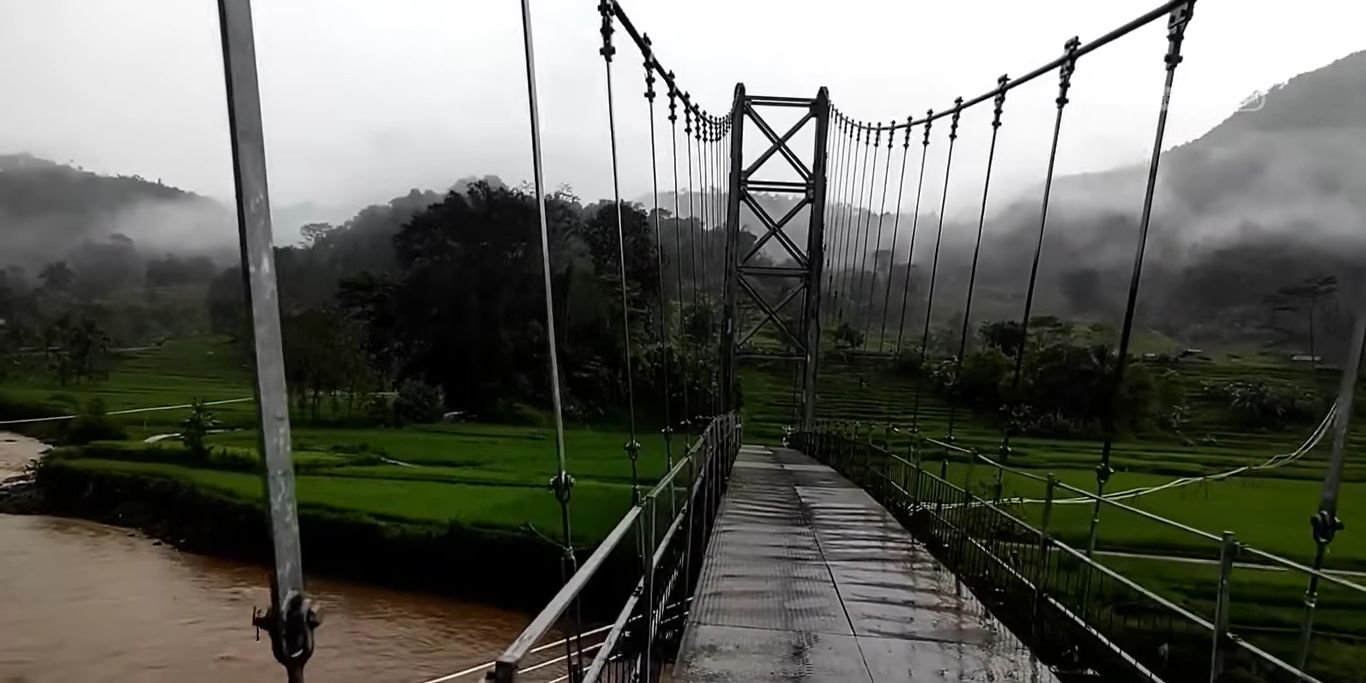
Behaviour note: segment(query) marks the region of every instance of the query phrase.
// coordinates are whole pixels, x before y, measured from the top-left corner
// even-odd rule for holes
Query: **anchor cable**
[[[1068,94],[1076,65],[1076,54],[1080,39],[1074,37],[1065,43],[1065,54],[1070,56],[1059,68],[1059,93],[1055,101],[1057,107],[1040,211],[1039,226],[1018,334],[1010,394],[1007,398],[1007,409],[1016,413],[1025,354],[1028,346],[1028,331],[1047,222],[1047,218],[1064,110],[1069,101]],[[999,454],[1003,462],[1008,462],[1011,451],[1010,444],[1016,415],[1006,415]]]
[[[672,72],[667,80],[669,87],[669,119],[671,131],[671,148],[674,212],[673,220],[675,247],[674,270],[676,278],[675,298],[677,303],[678,317],[678,327],[684,330],[685,316],[683,293],[682,225],[678,187],[677,104],[677,90],[673,85]],[[684,430],[684,439],[685,449],[691,446],[691,422],[689,406],[689,375],[686,370],[682,373],[683,379],[681,395],[683,407],[680,423]],[[678,346],[682,346],[681,331]],[[683,365],[684,358],[680,358],[680,365]]]
[[[924,377],[932,315],[938,264],[944,223],[944,218],[955,144],[961,112],[962,98],[955,100],[955,107],[951,120],[943,186],[941,194],[941,206],[938,218],[938,226],[933,253],[922,337],[919,354],[920,377]],[[914,394],[912,418],[912,431],[918,429],[918,416],[921,400],[923,381],[917,381]]]
[[[622,337],[628,413],[629,440],[624,446],[632,466],[632,503],[638,503],[640,496],[638,474],[638,462],[641,445],[637,439],[631,344],[630,317],[625,250],[625,240],[619,182],[619,171],[612,75],[612,58],[616,50],[611,44],[612,24],[611,17],[612,5],[609,0],[604,0],[599,6],[603,19],[602,29],[603,43],[600,53],[604,58],[614,201],[618,242],[619,281],[622,310]]]
[[[656,142],[655,77],[653,67],[653,57],[650,38],[645,34],[642,45],[646,88],[644,95],[648,103],[653,211],[651,215],[653,219],[658,283],[660,349],[663,373],[662,382],[663,396],[662,405],[664,421],[662,432],[664,439],[666,472],[671,471],[673,466],[672,443],[670,378],[671,372],[672,339],[670,333],[668,303],[665,285],[665,265],[660,218],[657,147]]]
[[[878,350],[880,354],[883,350],[883,344],[886,338],[887,315],[889,307],[890,294],[895,264],[895,255],[899,234],[899,225],[902,212],[902,203],[904,192],[911,129],[908,125],[905,131],[896,205],[896,215],[894,219],[893,230],[889,256],[888,271],[885,286],[880,336]],[[907,267],[909,273],[909,258],[908,257]]]
[[[886,204],[890,174],[890,170],[894,138],[893,127],[895,122],[888,126],[887,139],[888,147],[884,167],[882,193],[878,217],[876,240],[873,249],[873,268],[869,277],[868,300],[870,312],[876,289],[877,271],[877,255],[882,244],[883,228],[886,215]],[[872,315],[866,316],[864,334],[866,340],[871,331]],[[879,350],[883,344],[880,337],[879,342]],[[883,318],[885,321],[885,306]]]
[[[991,177],[1006,92],[1003,88],[995,98],[992,123],[992,131],[984,178],[981,206],[971,265],[961,331],[954,369],[954,388],[958,388],[964,356],[966,352],[976,280],[980,256]],[[957,400],[951,400],[948,419],[947,440],[953,443],[958,403]],[[1008,76],[1002,75],[998,81],[1003,85],[1009,81]],[[996,498],[999,499],[999,477]]]
[[[907,263],[903,286],[903,293],[897,337],[897,353],[901,354],[904,329],[912,277],[912,266],[914,258],[914,250],[918,229],[918,225],[926,164],[933,118],[932,113],[927,118],[924,125],[922,144],[922,154],[920,165],[915,205],[913,212],[911,234],[907,254]]]

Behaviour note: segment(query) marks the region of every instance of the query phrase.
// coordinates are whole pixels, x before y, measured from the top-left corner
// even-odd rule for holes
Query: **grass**
[[[545,490],[532,487],[365,477],[337,476],[325,471],[296,477],[298,505],[302,511],[313,509],[364,514],[378,521],[441,526],[454,522],[470,527],[504,531],[532,528],[549,537],[559,537],[560,521],[558,503]],[[168,463],[84,458],[63,461],[62,466],[89,472],[105,472],[171,479],[190,484],[207,493],[247,502],[262,500],[262,480],[258,474],[208,469]],[[576,543],[593,543],[605,536],[630,504],[630,490],[628,485],[580,481],[575,488],[572,508]]]
[[[185,404],[195,397],[210,401],[238,399],[253,396],[250,370],[241,360],[234,346],[220,337],[171,341],[150,349],[115,353],[114,368],[107,379],[92,384],[83,382],[60,386],[43,374],[33,373],[0,381],[0,396],[10,403],[38,407],[54,414],[68,414],[96,399],[102,400],[107,411]],[[116,417],[132,436],[144,437],[176,430],[189,411],[158,411]],[[249,424],[255,417],[252,401],[213,407],[218,418],[233,424]]]
[[[471,423],[411,426],[403,428],[337,428],[295,423],[291,432],[300,508],[362,513],[379,522],[440,525],[456,522],[468,527],[516,531],[555,538],[560,537],[560,507],[546,486],[556,470],[554,433],[545,428]],[[83,406],[94,397],[104,401],[109,411],[186,403],[197,397],[212,401],[252,395],[248,369],[235,360],[234,349],[220,338],[169,341],[158,348],[123,353],[106,381],[58,387],[40,377],[0,383],[1,403],[38,406],[50,412],[68,412],[73,401]],[[60,466],[82,470],[167,478],[189,483],[208,494],[256,503],[262,500],[262,481],[255,468],[257,435],[253,428],[211,435],[207,441],[215,452],[235,456],[194,463],[174,439],[151,445],[141,443],[147,436],[176,432],[188,409],[110,416],[129,435],[126,442],[106,443],[62,456]],[[631,467],[623,447],[630,437],[622,429],[573,426],[565,434],[570,471],[576,481],[571,503],[574,543],[588,545],[602,539],[631,504]],[[652,483],[667,469],[663,438],[642,430],[638,477],[641,484]],[[253,402],[212,407],[214,414],[229,425],[251,425],[255,419]]]

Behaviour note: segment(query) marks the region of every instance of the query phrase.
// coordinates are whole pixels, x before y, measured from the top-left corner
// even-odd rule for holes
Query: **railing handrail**
[[[652,571],[661,564],[666,545],[681,529],[685,519],[695,507],[709,463],[720,453],[707,447],[718,448],[726,440],[722,430],[738,429],[738,419],[730,413],[713,417],[680,459],[645,493],[631,506],[590,556],[565,583],[493,664],[495,671],[515,673],[523,660],[541,640],[545,638],[584,591],[606,562],[642,520],[642,516],[653,509],[665,492],[675,486],[687,469],[692,479],[687,497],[674,513],[660,544],[650,549],[645,570]],[[644,580],[642,576],[611,626],[594,658],[587,680],[605,664],[640,598]]]
[[[1222,671],[1221,651],[1237,648],[1270,667],[1289,673],[1299,680],[1318,683],[1318,679],[1306,672],[1303,662],[1295,664],[1252,643],[1230,631],[1228,620],[1228,584],[1237,554],[1244,551],[1272,562],[1267,567],[1278,565],[1360,593],[1366,593],[1366,587],[1269,552],[1240,543],[1230,531],[1217,538],[1202,530],[1066,485],[1050,475],[1046,480],[1049,486],[1043,520],[1037,527],[1008,512],[999,502],[982,497],[925,468],[919,457],[912,460],[859,435],[817,428],[795,432],[797,438],[821,450],[830,443],[836,458],[843,458],[851,479],[862,471],[862,484],[876,497],[886,496],[888,491],[898,492],[907,501],[915,499],[917,511],[926,512],[949,534],[938,539],[945,544],[964,543],[985,554],[1034,593],[1034,600],[1046,602],[1138,673],[1153,681],[1161,680],[1139,656],[1138,651],[1129,652],[1124,645],[1083,613],[1077,613],[1040,584],[1011,567],[983,539],[994,538],[1000,542],[997,532],[971,529],[973,516],[955,516],[952,511],[988,511],[1027,537],[1036,537],[1038,552],[1046,554],[1041,566],[1049,565],[1046,553],[1049,549],[1139,596],[1170,615],[1214,636],[1211,671]],[[1212,620],[1162,595],[1093,557],[1090,549],[1080,550],[1058,539],[1048,531],[1051,504],[1056,503],[1053,492],[1060,487],[1141,515],[1148,519],[1221,542],[1221,590]],[[931,503],[920,499],[922,486],[927,484],[936,502]],[[908,470],[914,472],[913,492],[902,486]],[[943,444],[916,434],[912,439],[924,443]],[[981,459],[1005,472],[1011,470],[988,458]],[[902,466],[899,477],[894,475],[897,465]],[[870,460],[869,453],[880,457]]]
[[[497,660],[496,666],[517,666],[526,655],[551,629],[610,556],[625,537],[641,513],[642,507],[638,504],[631,506],[615,527],[578,570],[565,583],[555,595]]]
[[[1137,515],[1155,523],[1162,524],[1212,542],[1221,542],[1221,536],[1097,494],[1066,483],[1060,480],[1054,480],[1057,487],[1086,498]],[[1302,563],[1239,541],[1240,551],[1255,555],[1279,566],[1311,576],[1345,589],[1366,595],[1366,586],[1324,570],[1317,570]],[[966,453],[992,467],[1040,482],[1048,482],[1047,478],[1004,465],[973,449],[967,449],[922,435],[912,435],[914,439]],[[918,467],[915,463],[875,443],[864,443],[838,431],[831,434],[869,447],[908,466]],[[958,486],[921,467],[922,476],[928,476],[960,491]],[[983,499],[982,503],[1018,521],[1018,519]]]

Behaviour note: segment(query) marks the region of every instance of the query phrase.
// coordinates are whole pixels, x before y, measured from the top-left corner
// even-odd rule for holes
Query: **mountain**
[[[105,176],[25,154],[0,155],[0,234],[4,247],[0,252],[0,266],[20,266],[34,273],[46,263],[63,259],[86,244],[102,244],[113,238],[132,240],[143,253],[211,254],[236,243],[230,210],[209,198],[136,176]]]
[[[1273,309],[1283,291],[1322,277],[1335,277],[1345,289],[1362,280],[1366,253],[1366,52],[1359,52],[1283,83],[1198,138],[1162,154],[1139,303],[1139,323],[1192,343],[1256,342],[1296,347],[1307,334],[1307,322],[1287,330]],[[1060,178],[1055,182],[1040,274],[1037,311],[1119,323],[1134,258],[1147,164]],[[986,286],[1009,290],[1023,286],[1038,230],[1038,193],[1029,193],[999,214],[988,230],[996,233],[982,259]],[[1315,329],[1321,337],[1344,338],[1352,302],[1336,295],[1313,305],[1321,307]]]

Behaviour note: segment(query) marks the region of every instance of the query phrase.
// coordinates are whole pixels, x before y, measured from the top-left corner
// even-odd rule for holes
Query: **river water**
[[[266,642],[255,642],[250,624],[252,608],[269,604],[267,568],[181,552],[129,530],[82,521],[38,516],[0,515],[0,683],[174,682],[217,683],[285,680]],[[317,634],[317,651],[307,667],[310,681],[349,683],[416,683],[492,660],[529,620],[525,614],[481,605],[339,581],[310,578],[308,586],[325,619]],[[0,432],[0,480],[15,473],[43,447],[25,438]]]

